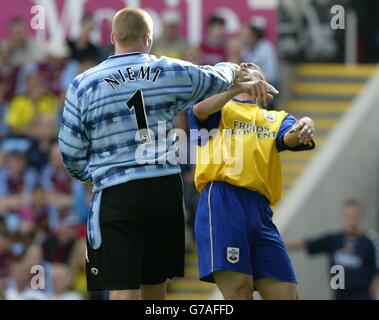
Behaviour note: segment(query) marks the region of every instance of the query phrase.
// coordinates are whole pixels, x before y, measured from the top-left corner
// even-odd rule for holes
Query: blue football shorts
[[[266,198],[258,193],[222,182],[211,182],[202,192],[196,216],[195,231],[198,249],[199,274],[202,281],[214,282],[213,273],[220,271],[231,271],[251,275],[255,281],[265,279],[275,279],[285,282],[296,283],[295,273],[285,245],[277,229],[272,220],[273,213]]]

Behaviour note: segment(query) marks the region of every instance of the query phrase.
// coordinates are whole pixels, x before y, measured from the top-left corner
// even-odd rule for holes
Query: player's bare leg
[[[139,290],[118,290],[114,291],[110,291],[110,300],[138,300],[139,296]]]
[[[267,300],[299,300],[298,294],[297,285],[294,283],[283,282],[278,280],[272,279],[262,279],[264,280],[259,280],[255,282],[255,287],[261,295],[262,299]]]
[[[141,286],[140,295],[140,299],[143,300],[165,300],[166,298],[167,286],[167,282],[164,282],[164,283],[156,285],[143,285]]]
[[[253,296],[254,282],[252,277],[248,275],[240,273],[227,271],[221,271],[213,274],[214,279],[218,287],[223,295],[225,300],[252,300]]]

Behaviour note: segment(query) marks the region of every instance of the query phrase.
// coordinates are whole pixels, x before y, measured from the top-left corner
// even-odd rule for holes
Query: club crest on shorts
[[[227,261],[233,264],[238,263],[240,259],[239,253],[240,255],[240,249],[238,248],[232,247],[228,247],[227,250]]]

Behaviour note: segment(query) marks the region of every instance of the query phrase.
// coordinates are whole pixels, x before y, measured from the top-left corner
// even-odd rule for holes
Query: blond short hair
[[[117,12],[114,17],[112,27],[112,31],[117,42],[122,45],[128,45],[135,44],[147,33],[153,33],[153,22],[151,16],[144,10],[137,8],[127,7]]]

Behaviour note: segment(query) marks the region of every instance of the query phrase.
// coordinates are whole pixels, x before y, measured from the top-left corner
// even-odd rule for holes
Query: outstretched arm
[[[285,243],[288,249],[291,250],[304,250],[306,247],[306,240],[304,239],[299,239],[297,240],[287,240]]]
[[[285,241],[286,246],[290,250],[306,250],[307,253],[311,255],[322,253],[329,253],[333,250],[334,236],[335,235],[328,233],[307,239],[306,238],[300,239],[290,239]]]
[[[245,85],[250,84],[249,90],[246,88],[245,92],[249,92],[254,100],[261,106],[273,97],[269,93],[278,94],[276,90],[266,83],[263,75],[258,67],[252,64],[243,64],[239,65],[228,63],[220,63],[214,66],[197,66],[181,60],[179,65],[176,63],[176,67],[181,68],[186,71],[187,79],[192,84],[192,89],[191,93],[179,94],[178,98],[177,110],[179,111],[192,106],[214,95],[219,94],[231,89],[234,85],[243,84]],[[255,81],[263,80],[256,84]]]
[[[213,114],[221,110],[225,104],[233,98],[242,93],[249,93],[256,98],[259,93],[259,99],[261,102],[271,100],[273,98],[273,94],[278,94],[279,92],[272,86],[262,80],[253,81],[241,82],[236,84],[229,90],[223,93],[215,95],[205,100],[200,102],[193,107],[193,112],[197,119],[201,122],[206,120]]]

